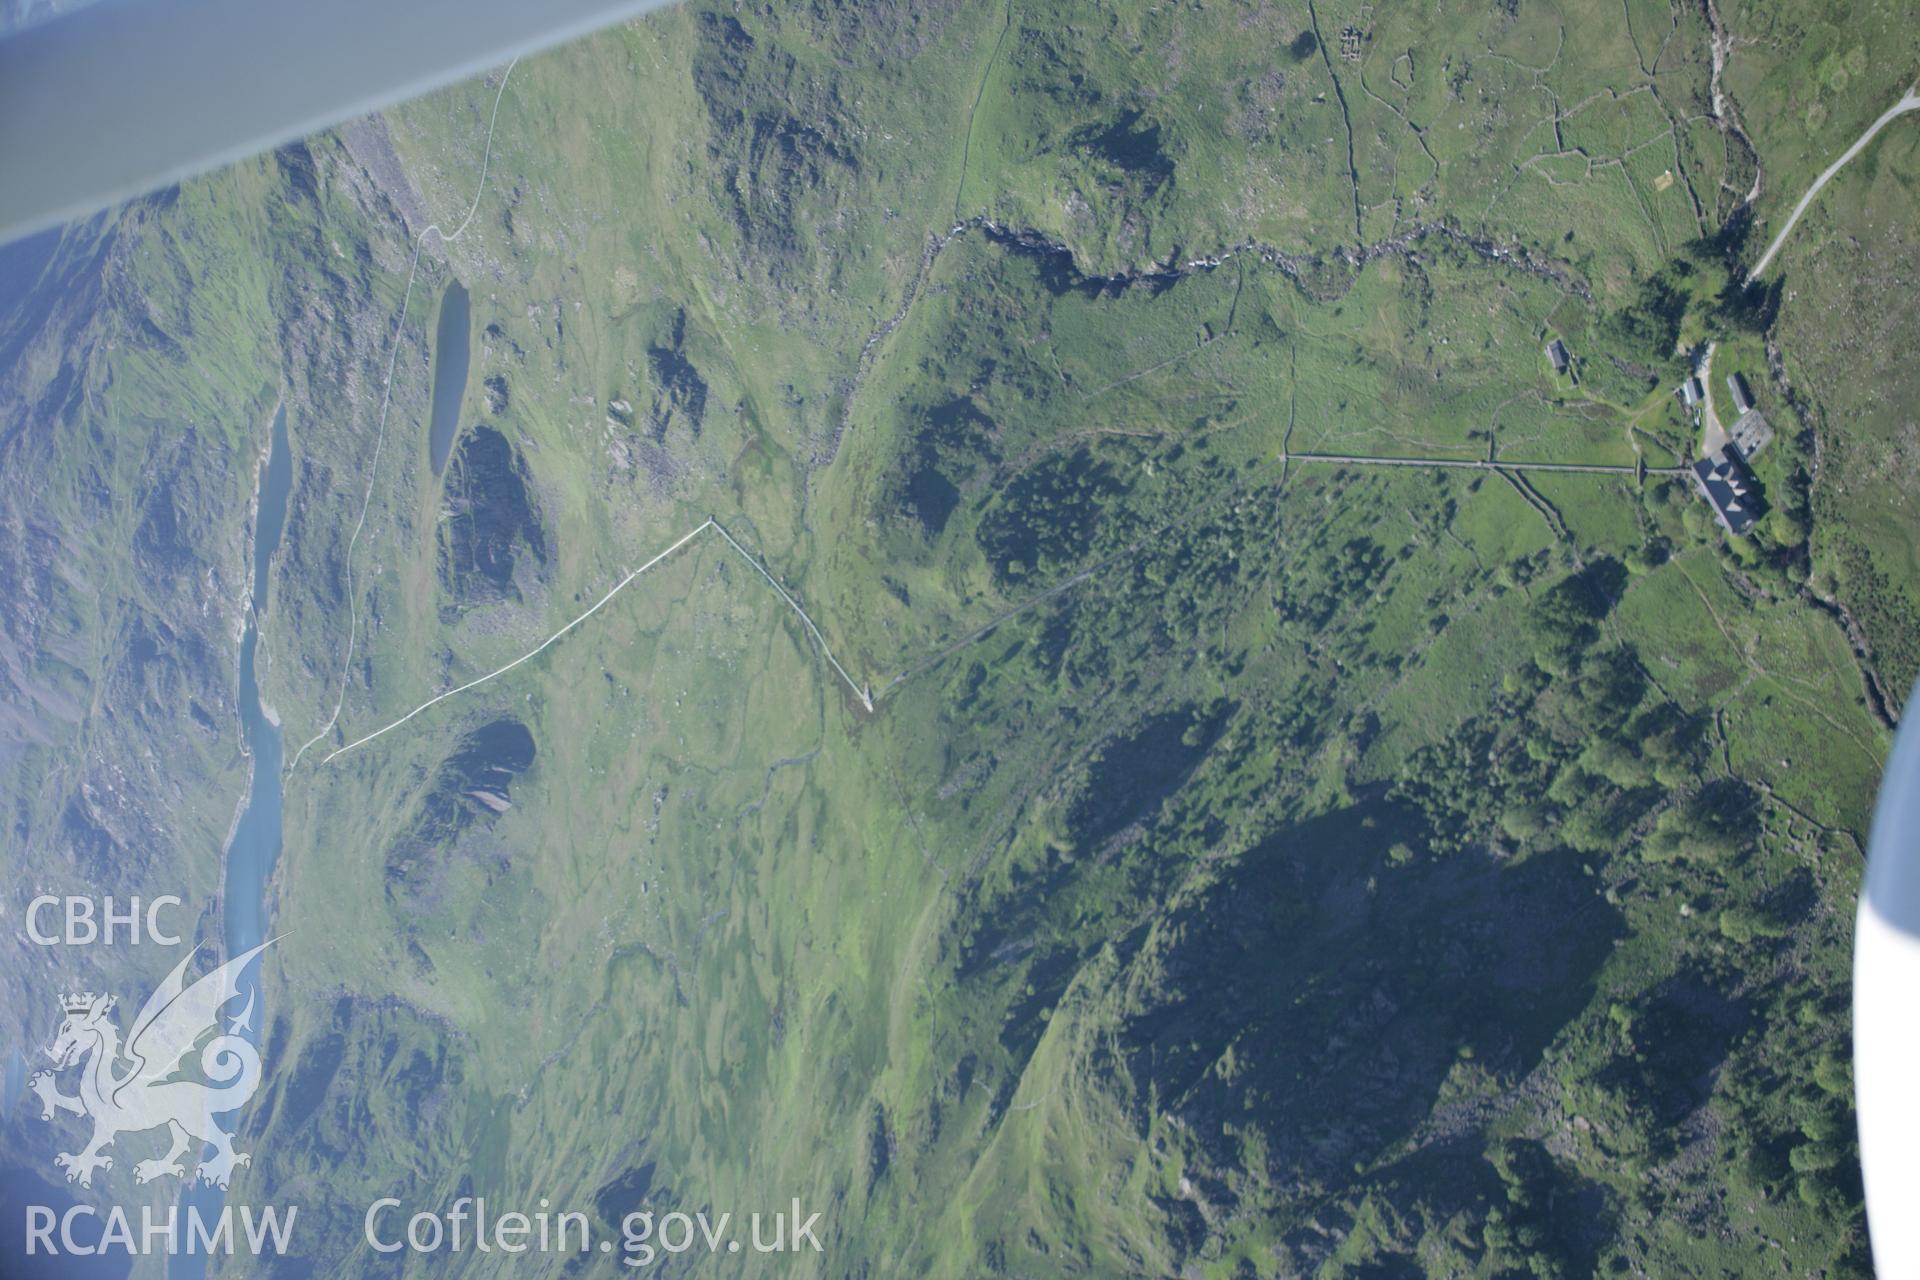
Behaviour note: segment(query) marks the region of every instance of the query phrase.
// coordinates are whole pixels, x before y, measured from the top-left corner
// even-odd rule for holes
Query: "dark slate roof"
[[[1744,378],[1739,372],[1728,374],[1726,380],[1737,410],[1743,414],[1754,406],[1751,395]]]
[[[1693,471],[1697,482],[1723,525],[1734,535],[1743,535],[1767,511],[1737,446],[1729,444],[1712,454],[1693,463]]]
[[[1565,372],[1570,364],[1570,355],[1567,348],[1561,340],[1555,339],[1548,344],[1546,351],[1556,371]]]

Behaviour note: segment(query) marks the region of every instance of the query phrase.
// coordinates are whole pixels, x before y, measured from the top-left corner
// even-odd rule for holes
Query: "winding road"
[[[1804,212],[1826,184],[1869,143],[1890,122],[1902,115],[1920,109],[1920,84],[1917,84],[1889,109],[1874,121],[1852,145],[1816,179],[1796,205],[1787,221],[1747,277],[1750,282],[1763,275]]]
[[[444,247],[462,238],[473,220],[486,187],[501,101],[519,58],[515,56],[502,74],[490,113],[479,178],[465,217],[451,233],[444,231],[437,222],[422,229],[414,239],[406,286],[394,326],[380,404],[376,441],[360,512],[345,552],[345,594],[350,610],[350,624],[336,702],[324,726],[297,749],[285,770],[291,773],[309,749],[333,730],[341,715],[358,636],[358,597],[354,590],[353,557],[367,522],[386,437],[398,351],[422,253],[428,235],[438,235]]]

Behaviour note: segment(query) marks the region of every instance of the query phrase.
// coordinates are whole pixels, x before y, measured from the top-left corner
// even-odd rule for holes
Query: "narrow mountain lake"
[[[267,606],[268,582],[272,558],[284,530],[292,478],[291,452],[287,441],[286,414],[284,404],[277,412],[274,420],[268,461],[260,481],[255,545],[252,607],[255,614],[263,614]]]
[[[222,903],[224,955],[237,956],[263,942],[268,921],[266,885],[282,848],[283,740],[277,721],[261,697],[256,672],[259,621],[266,608],[271,565],[284,534],[293,475],[284,404],[275,416],[268,457],[261,471],[255,533],[253,600],[244,625],[239,658],[239,710],[243,742],[252,759],[248,796],[225,852]],[[251,1017],[237,1030],[258,1048],[266,1018],[260,987],[261,961],[254,961],[242,979]],[[181,1189],[180,1207],[196,1209],[207,1222],[219,1214],[226,1197],[218,1187],[192,1182]],[[166,1280],[198,1280],[206,1274],[206,1257],[181,1255],[169,1260]],[[243,1113],[233,1113],[225,1122],[230,1129]],[[269,1079],[276,1064],[269,1062],[262,1068]],[[238,1006],[225,1011],[229,1021],[239,1011]]]
[[[441,297],[434,346],[432,408],[430,431],[430,452],[432,468],[436,475],[443,472],[455,438],[468,377],[470,358],[470,300],[468,290],[457,280],[449,284]]]

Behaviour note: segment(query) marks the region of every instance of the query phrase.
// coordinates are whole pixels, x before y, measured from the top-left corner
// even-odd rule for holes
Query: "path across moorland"
[[[1817,178],[1797,203],[1787,221],[1747,277],[1750,282],[1765,273],[1792,230],[1813,200],[1829,181],[1867,145],[1883,128],[1901,115],[1920,109],[1920,84],[1917,84],[1890,108],[1874,121],[1852,145]]]

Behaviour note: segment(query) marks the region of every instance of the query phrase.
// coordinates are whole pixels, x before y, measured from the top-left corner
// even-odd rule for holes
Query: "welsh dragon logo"
[[[89,993],[62,998],[64,1020],[48,1054],[56,1061],[53,1070],[37,1072],[29,1085],[42,1102],[45,1121],[61,1110],[93,1120],[92,1137],[78,1154],[60,1153],[55,1159],[68,1181],[89,1187],[95,1169],[112,1170],[112,1157],[102,1154],[117,1136],[165,1126],[172,1144],[164,1156],[135,1163],[135,1181],[145,1183],[164,1176],[185,1177],[181,1157],[210,1143],[215,1153],[198,1161],[198,1179],[226,1189],[235,1167],[250,1164],[250,1155],[233,1150],[232,1136],[213,1121],[213,1115],[237,1110],[253,1096],[262,1076],[258,1049],[238,1033],[249,1029],[253,999],[223,1034],[219,1030],[220,1012],[239,994],[238,981],[248,964],[270,944],[269,939],[187,986],[184,975],[195,953],[189,953],[148,998],[130,1027],[123,1047],[119,1028],[111,1018],[113,997]],[[209,1032],[216,1032],[200,1051],[199,1066],[205,1081],[176,1077],[185,1059]],[[78,1062],[82,1064],[78,1096],[60,1093],[55,1075]]]

